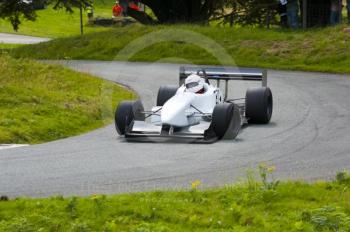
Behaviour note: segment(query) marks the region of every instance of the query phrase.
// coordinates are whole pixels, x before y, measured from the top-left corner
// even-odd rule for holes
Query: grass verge
[[[14,49],[11,53],[16,57],[28,57],[40,59],[82,59],[105,60],[113,60],[120,51],[132,41],[150,33],[167,29],[173,30],[177,29],[195,32],[212,40],[224,48],[239,66],[258,67],[280,69],[315,71],[343,73],[350,73],[350,34],[343,31],[343,25],[321,29],[314,29],[306,31],[289,31],[273,29],[269,30],[256,28],[231,28],[188,26],[145,26],[135,25],[128,27],[120,28],[91,34],[81,37],[64,38],[36,45],[32,45]],[[201,48],[202,40],[192,44],[176,41],[160,42],[148,46],[148,41],[144,41],[146,47],[131,57],[130,61],[143,61],[152,62],[166,59],[167,62],[186,62],[200,64],[221,64],[205,49]]]
[[[60,66],[52,65],[48,65],[25,59],[15,59],[0,54],[0,143],[29,143],[31,144],[40,143],[75,135],[100,127],[111,122],[113,115],[113,109],[118,102],[123,99],[129,99],[135,97],[132,93],[113,83],[84,74],[71,71]]]
[[[350,231],[350,202],[349,177],[347,173],[346,181],[324,182],[319,182],[312,184],[301,182],[284,182],[270,189],[266,185],[251,180],[246,184],[240,184],[219,189],[201,191],[197,189],[197,185],[190,191],[175,192],[171,191],[143,193],[110,196],[96,195],[89,197],[75,197],[65,198],[58,196],[45,199],[34,199],[20,198],[8,201],[4,196],[0,204],[0,231],[7,231],[129,231],[241,231]]]
[[[14,44],[0,43],[0,53],[2,53],[2,50],[6,50],[5,51],[9,49],[17,48],[25,45],[21,44]]]

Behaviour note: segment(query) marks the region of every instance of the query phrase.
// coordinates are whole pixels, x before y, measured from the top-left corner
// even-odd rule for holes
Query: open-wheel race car
[[[120,135],[124,135],[126,139],[158,138],[185,139],[206,141],[210,142],[220,139],[235,139],[243,125],[252,123],[257,124],[265,124],[269,123],[272,115],[273,107],[273,99],[271,90],[267,86],[267,74],[266,70],[254,69],[241,69],[222,67],[180,67],[179,87],[167,86],[160,87],[158,92],[156,105],[150,110],[144,110],[143,106],[140,100],[134,101],[124,101],[119,104],[115,113],[115,123],[117,131]],[[246,92],[245,98],[233,99],[228,99],[228,83],[233,80],[256,81],[262,81],[262,87],[256,87],[248,88]],[[224,82],[224,94],[220,88],[220,82]]]

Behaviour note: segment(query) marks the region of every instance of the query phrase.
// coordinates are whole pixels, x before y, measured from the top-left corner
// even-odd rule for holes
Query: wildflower
[[[259,168],[262,169],[266,169],[267,165],[267,164],[263,162],[259,164]]]
[[[90,199],[93,200],[97,200],[101,197],[97,194],[93,194],[95,195],[92,195]]]
[[[271,173],[275,172],[276,170],[276,166],[272,165],[274,166],[269,166],[267,169],[268,172]]]
[[[191,185],[192,189],[196,189],[201,185],[201,181],[199,180],[195,180],[195,181],[191,183]]]

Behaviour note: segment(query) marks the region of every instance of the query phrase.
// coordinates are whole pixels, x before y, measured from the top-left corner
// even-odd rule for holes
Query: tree
[[[235,18],[236,22],[242,25],[263,25],[271,23],[274,23],[276,13],[275,8],[278,2],[277,0],[139,0],[151,9],[156,17],[156,19],[151,18],[143,12],[138,12],[128,7],[128,14],[144,24],[157,23],[163,24],[166,23],[199,23],[206,24],[209,20],[214,18],[223,19],[224,23]]]
[[[278,5],[278,1],[274,0],[231,0],[233,5],[232,7],[234,10],[233,15],[234,13],[235,20],[238,24],[243,25],[258,25],[260,26],[273,23],[276,23],[276,15],[277,11],[276,10]]]
[[[143,12],[128,8],[128,15],[145,24],[161,24],[184,23],[192,23],[207,24],[211,18],[221,18],[226,23],[229,18],[231,25],[234,21],[242,25],[263,25],[273,23],[276,17],[274,8],[278,2],[277,0],[138,0],[154,11],[155,19]],[[24,3],[32,0],[0,0],[0,18],[4,18],[10,20],[15,30],[17,30],[22,16],[26,19],[31,20],[35,20],[35,11],[31,8],[29,4]],[[73,8],[78,8],[82,9],[91,4],[92,0],[36,0],[39,1],[46,1],[50,4],[54,4],[54,9],[64,8],[69,12],[73,12]]]
[[[34,21],[36,17],[35,10],[34,12],[33,8],[29,2],[21,0],[0,0],[0,18],[6,19],[10,21],[12,25],[14,30],[17,31],[20,24],[20,18],[22,17],[28,20]]]
[[[160,24],[169,23],[205,23],[214,15],[218,13],[218,10],[221,10],[225,1],[226,0],[140,0],[140,2],[151,8],[156,18],[152,23],[162,23]],[[138,19],[142,18],[147,19],[146,22],[151,22],[149,16],[142,12],[138,12],[128,7],[128,14],[133,17],[138,15]]]
[[[32,0],[0,0],[0,18],[2,18],[10,21],[12,25],[14,30],[17,31],[21,22],[20,19],[22,18],[33,21],[36,19],[36,15],[35,10],[32,3],[34,1]],[[73,13],[73,8],[84,8],[93,2],[91,0],[34,0],[35,1],[44,1],[48,4],[53,4],[55,9],[64,9],[69,12]]]

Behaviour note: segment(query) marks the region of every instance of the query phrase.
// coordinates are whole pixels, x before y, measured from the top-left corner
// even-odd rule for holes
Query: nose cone
[[[171,126],[182,127],[187,126],[189,125],[188,120],[186,114],[186,110],[189,109],[190,105],[192,101],[195,97],[193,93],[182,93],[176,95],[167,101],[164,105],[162,109],[161,116],[161,120],[162,124],[170,125]]]

